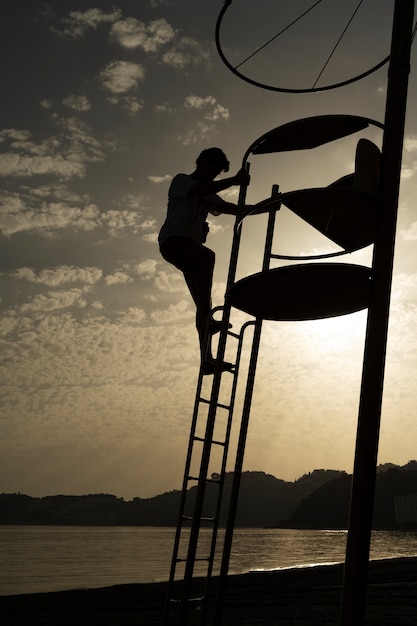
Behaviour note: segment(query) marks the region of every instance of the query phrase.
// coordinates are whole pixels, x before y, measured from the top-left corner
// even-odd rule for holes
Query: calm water
[[[171,528],[135,527],[0,526],[0,595],[55,591],[67,589],[100,587],[126,583],[161,581],[168,578],[175,530]],[[235,534],[230,569],[230,573],[241,573],[253,570],[268,570],[280,568],[308,566],[320,563],[331,563],[344,561],[346,531],[236,529]],[[376,559],[403,556],[417,556],[417,533],[385,532],[373,533],[371,558]]]

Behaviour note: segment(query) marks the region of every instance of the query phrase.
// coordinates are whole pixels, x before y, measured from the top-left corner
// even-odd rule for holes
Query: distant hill
[[[347,528],[351,476],[342,471],[319,469],[306,474],[293,482],[287,482],[260,471],[243,472],[236,520],[236,525],[242,527],[342,528]],[[99,494],[80,496],[61,495],[35,498],[22,494],[0,494],[0,524],[101,525],[123,525],[176,526],[181,493],[176,490],[145,499],[135,498],[131,501],[126,501],[113,495]],[[397,528],[402,526],[396,522],[395,509],[395,498],[399,496],[412,496],[417,493],[417,461],[411,461],[402,468],[389,464],[380,467],[377,475],[374,523],[375,528]],[[229,472],[225,478],[223,505],[220,517],[221,526],[225,524],[233,474]],[[206,493],[204,514],[213,515],[217,486],[208,482]],[[186,500],[189,507],[185,514],[191,514],[197,487],[191,487]]]
[[[345,475],[337,478],[320,487],[301,501],[289,518],[282,522],[280,526],[295,528],[318,528],[322,529],[347,528],[348,522],[351,481],[351,476]],[[417,528],[417,517],[412,521],[413,516],[407,521],[397,521],[395,502],[400,496],[408,496],[412,507],[417,510],[417,464],[414,460],[402,468],[396,466],[377,473],[376,481],[373,522],[373,528],[380,529]]]
[[[22,494],[0,494],[0,524],[29,524],[126,525],[171,526],[177,523],[181,491],[170,491],[148,499],[136,498],[129,502],[115,496],[107,494],[72,496],[61,495],[35,498]],[[302,499],[322,485],[343,473],[331,470],[316,470],[303,476],[293,483],[284,481],[263,472],[244,472],[242,475],[236,523],[240,526],[249,527],[268,527],[277,525],[279,521],[290,516]],[[204,515],[213,515],[218,486],[208,483],[206,491]],[[220,517],[221,525],[225,524],[227,516],[227,504],[231,490],[233,474],[227,473],[225,479],[223,505]],[[196,493],[196,486],[189,489],[187,500],[188,509],[185,513],[191,515]]]

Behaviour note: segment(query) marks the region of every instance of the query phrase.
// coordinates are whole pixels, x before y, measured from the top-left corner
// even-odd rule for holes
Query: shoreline
[[[317,626],[338,626],[343,575],[343,564],[310,567],[232,575],[228,579],[222,626]],[[114,585],[110,587],[7,596],[0,596],[0,614],[3,626],[144,626],[161,626],[167,582]],[[365,626],[403,626],[417,623],[417,557],[401,557],[389,559],[370,561],[369,568],[366,619]],[[209,607],[207,626],[211,626],[210,616],[213,610]],[[213,577],[214,590],[217,578]],[[200,623],[198,614],[195,623]]]

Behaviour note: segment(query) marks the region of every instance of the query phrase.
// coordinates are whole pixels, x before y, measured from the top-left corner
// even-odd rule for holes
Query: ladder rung
[[[237,372],[236,371],[236,364],[232,364],[232,369],[222,369],[222,373],[229,373],[235,376]],[[206,375],[208,375],[212,374],[212,372],[207,372]],[[203,374],[204,376],[204,371]]]
[[[210,561],[210,557],[196,557],[194,560],[195,562],[200,561],[198,562],[203,561],[208,562]],[[185,562],[188,560],[185,558],[176,557],[176,562],[179,563]]]
[[[216,403],[216,405],[218,408],[222,408],[228,410],[230,410],[231,406],[229,405],[224,404],[220,403]],[[210,405],[211,401],[207,399],[200,397],[200,402]]]
[[[230,405],[226,405],[221,403],[217,403],[217,405],[215,405],[219,408],[222,408],[226,410],[230,410],[231,406]]]
[[[189,598],[188,597],[187,602],[192,603],[203,603],[205,600],[205,596],[200,596],[202,597],[197,597]],[[170,603],[177,604],[181,603],[182,601],[183,600],[179,599],[170,598],[169,601]]]
[[[216,440],[212,440],[212,442],[211,443],[215,445],[225,446],[226,445],[225,442]],[[193,437],[194,441],[198,441],[203,442],[206,440],[202,437],[196,436]]]
[[[206,478],[206,482],[212,482],[210,483],[220,484],[223,482],[221,478]],[[187,480],[192,481],[198,481],[198,477],[193,476],[189,475],[187,478]]]
[[[211,517],[202,517],[201,516],[200,521],[206,522],[210,522],[214,523],[216,520],[217,519],[213,516]],[[192,521],[195,519],[191,516],[189,516],[183,515],[182,518],[183,521]]]

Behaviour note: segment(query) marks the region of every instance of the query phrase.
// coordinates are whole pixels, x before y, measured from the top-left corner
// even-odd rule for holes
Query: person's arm
[[[206,196],[220,192],[233,186],[245,185],[249,185],[250,177],[248,173],[242,168],[235,176],[213,181],[201,182],[196,182],[192,187],[188,193],[189,196]]]
[[[267,212],[273,208],[278,208],[280,203],[280,199],[267,198],[255,204],[246,204],[242,207],[242,211],[251,211],[250,215],[251,214],[255,214]],[[227,202],[222,202],[216,209],[220,213],[224,214],[237,215],[239,207],[235,204]]]
[[[253,210],[250,214],[254,215],[268,212],[272,209],[278,210],[281,203],[280,197],[276,198],[269,197],[251,206]]]

